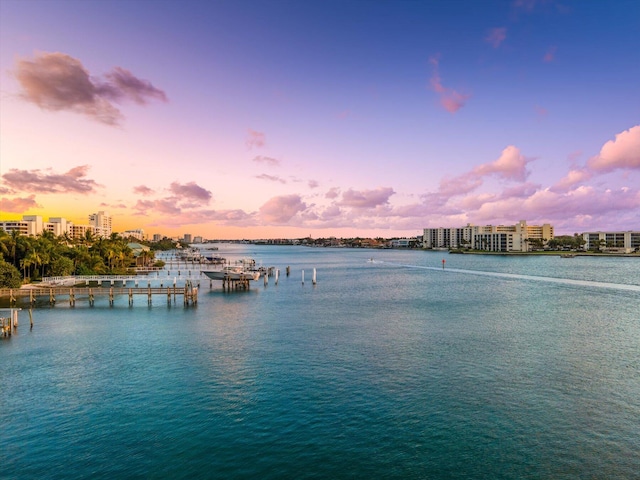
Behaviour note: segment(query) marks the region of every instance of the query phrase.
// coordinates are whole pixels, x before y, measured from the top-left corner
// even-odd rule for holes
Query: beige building
[[[524,219],[513,225],[497,225],[475,226],[471,224],[458,228],[425,228],[423,234],[423,248],[470,248],[478,250],[495,251],[529,251],[537,244],[543,245],[554,237],[554,229],[550,224],[536,225],[528,225]]]
[[[95,227],[95,234],[104,238],[110,237],[112,233],[112,218],[107,211],[100,211],[89,215],[89,225]]]

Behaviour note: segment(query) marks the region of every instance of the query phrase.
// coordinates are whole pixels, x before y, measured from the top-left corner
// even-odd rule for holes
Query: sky
[[[428,1],[406,0],[214,0],[210,1],[116,0],[108,1],[0,0],[0,220],[22,219],[22,214],[64,218],[85,225],[89,214],[104,210],[112,214],[114,231],[142,228],[148,235],[182,236],[185,232],[207,238],[398,237],[421,235],[424,228],[512,224],[524,219],[530,224],[552,223],[558,236],[594,230],[640,230],[640,3],[636,0],[597,1],[591,0]]]

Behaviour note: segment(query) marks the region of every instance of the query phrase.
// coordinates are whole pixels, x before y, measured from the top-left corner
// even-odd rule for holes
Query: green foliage
[[[30,236],[22,236],[13,232],[9,234],[0,230],[0,258],[8,263],[21,272],[24,279],[36,280],[48,276],[61,276],[74,274],[112,274],[125,273],[136,262],[133,254],[126,241],[116,234],[106,239],[93,236],[89,234],[79,239],[73,240],[66,236],[55,237],[51,232],[44,232],[36,237]]]
[[[74,271],[74,262],[70,258],[61,256],[53,259],[50,265],[49,276],[65,276],[72,275]]]
[[[22,283],[22,279],[21,275],[19,271],[16,267],[9,263],[4,260],[0,260],[0,288],[19,288]]]
[[[154,251],[165,251],[175,249],[178,243],[168,238],[164,238],[156,242],[140,242],[150,247]]]

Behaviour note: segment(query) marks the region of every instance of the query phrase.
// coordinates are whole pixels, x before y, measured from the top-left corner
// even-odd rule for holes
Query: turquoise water
[[[80,298],[72,309],[61,299],[53,309],[44,304],[34,311],[34,329],[22,311],[17,335],[0,341],[0,478],[444,478],[638,478],[640,467],[640,260],[619,258],[501,257],[390,250],[323,249],[299,247],[220,245],[221,256],[248,255],[281,269],[280,284],[256,282],[249,291],[223,292],[220,284],[201,280],[198,306],[168,305],[161,295],[150,305],[140,296],[130,308],[126,297],[117,298],[113,308],[99,296],[93,308]],[[317,268],[317,286],[311,283],[312,268]],[[291,277],[284,276],[285,266],[291,266]]]

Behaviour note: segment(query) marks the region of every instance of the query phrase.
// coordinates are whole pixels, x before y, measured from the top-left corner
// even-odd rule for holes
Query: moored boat
[[[243,265],[236,265],[234,266],[226,266],[221,269],[211,270],[202,270],[201,272],[209,278],[213,280],[259,280],[261,273],[260,271],[246,269]]]

